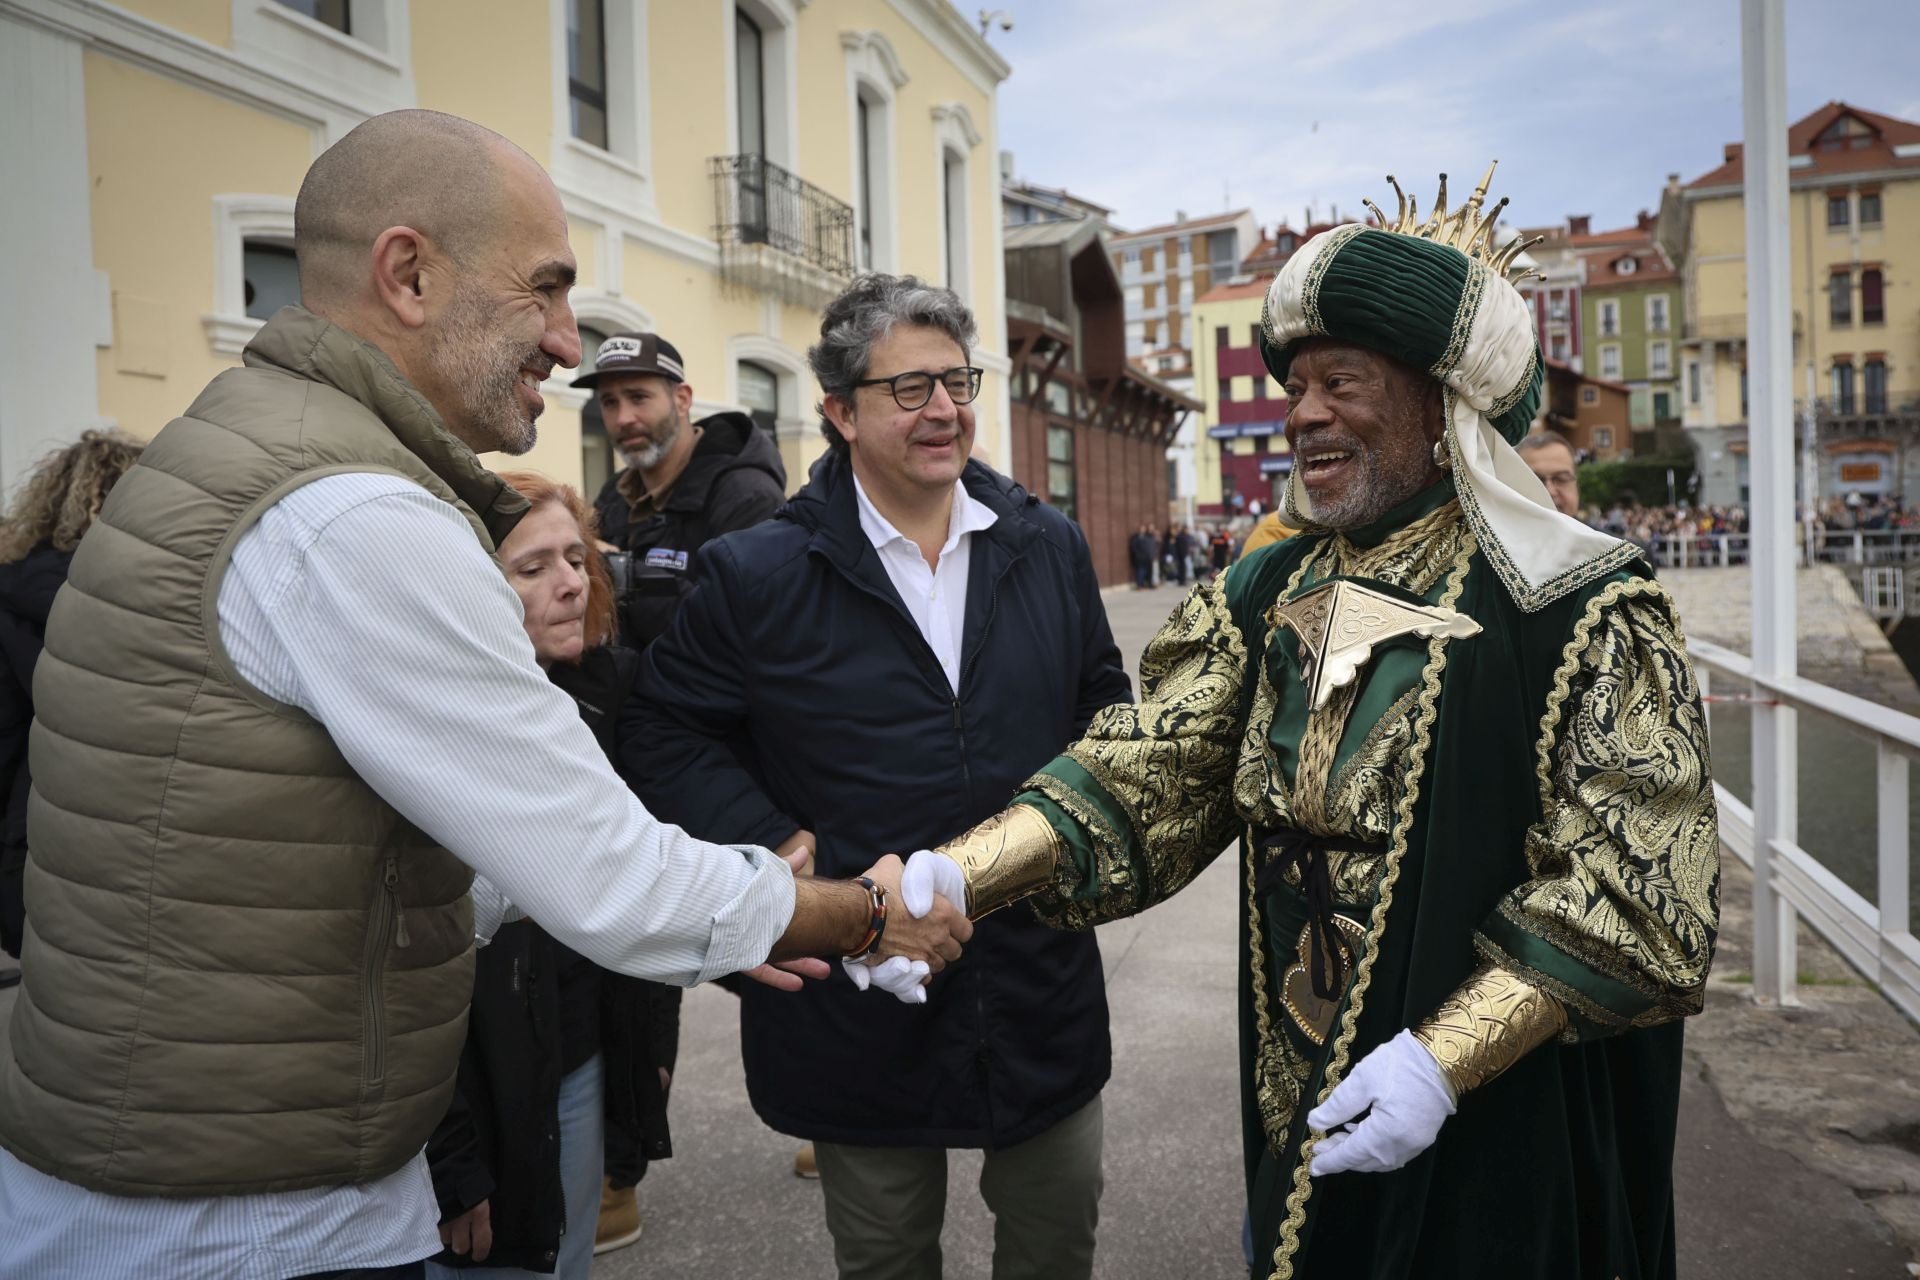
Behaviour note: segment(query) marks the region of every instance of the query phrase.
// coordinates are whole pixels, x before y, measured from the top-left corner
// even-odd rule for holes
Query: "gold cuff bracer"
[[[1556,998],[1507,969],[1498,965],[1483,967],[1413,1031],[1414,1037],[1435,1057],[1457,1098],[1496,1077],[1533,1049],[1557,1037],[1567,1024],[1566,1011]]]
[[[966,884],[968,917],[977,920],[996,909],[1044,890],[1052,884],[1064,846],[1060,836],[1038,810],[1029,805],[1014,805],[935,850],[954,859],[962,869]]]

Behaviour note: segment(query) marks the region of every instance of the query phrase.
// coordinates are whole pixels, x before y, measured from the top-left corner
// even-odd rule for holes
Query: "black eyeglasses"
[[[909,371],[889,378],[871,379],[855,383],[856,387],[887,386],[898,406],[904,410],[915,410],[925,406],[931,399],[936,380],[943,385],[954,404],[963,405],[976,399],[984,372],[978,367],[960,366],[935,374],[923,371]]]

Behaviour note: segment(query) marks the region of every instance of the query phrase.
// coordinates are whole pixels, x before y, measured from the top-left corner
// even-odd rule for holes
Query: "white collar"
[[[947,537],[939,555],[944,556],[953,550],[965,535],[987,529],[998,521],[997,513],[972,496],[961,481],[956,480]],[[872,545],[878,550],[896,541],[911,542],[876,507],[856,475],[854,479],[861,529]]]

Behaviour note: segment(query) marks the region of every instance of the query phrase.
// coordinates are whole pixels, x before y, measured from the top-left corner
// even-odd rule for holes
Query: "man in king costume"
[[[977,915],[1018,900],[1058,927],[1083,928],[1143,910],[1179,891],[1240,835],[1240,1009],[1245,1155],[1257,1277],[1633,1279],[1675,1275],[1671,1170],[1685,1017],[1701,1009],[1717,925],[1718,840],[1702,705],[1673,604],[1632,547],[1561,515],[1514,448],[1539,406],[1543,374],[1528,307],[1506,276],[1519,242],[1496,248],[1485,180],[1463,208],[1447,211],[1444,176],[1436,209],[1423,221],[1403,194],[1397,216],[1322,233],[1292,258],[1270,287],[1262,321],[1262,354],[1291,399],[1286,431],[1296,460],[1284,505],[1302,534],[1254,553],[1187,597],[1141,658],[1143,701],[1108,709],[999,816],[909,865],[902,896],[916,910],[936,888]]]

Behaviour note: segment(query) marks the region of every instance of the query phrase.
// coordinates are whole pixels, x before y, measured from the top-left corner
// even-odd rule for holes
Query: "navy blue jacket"
[[[968,463],[965,487],[1000,518],[972,541],[959,692],[954,692],[860,527],[850,464],[838,449],[816,464],[807,486],[769,522],[709,543],[692,590],[668,634],[646,650],[631,732],[623,733],[626,769],[653,813],[707,840],[777,845],[802,827],[816,834],[818,875],[850,878],[888,851],[904,856],[955,836],[1004,807],[1023,781],[1081,733],[1096,710],[1131,696],[1080,528],[984,465]],[[1092,935],[1055,932],[1020,904],[982,920],[963,958],[936,977],[924,1007],[856,990],[841,972],[794,995],[746,983],[740,1024],[750,1100],[766,1124],[796,1137],[873,1146],[1004,1147],[1036,1135],[1091,1100],[1110,1076],[1111,1048],[1100,954]]]

